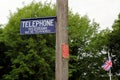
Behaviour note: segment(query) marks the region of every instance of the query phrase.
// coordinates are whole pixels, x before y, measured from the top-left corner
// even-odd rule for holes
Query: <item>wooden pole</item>
[[[68,80],[68,58],[64,58],[62,54],[62,45],[64,44],[68,45],[68,33],[67,29],[68,25],[68,0],[57,0],[57,20],[56,35],[56,80]]]

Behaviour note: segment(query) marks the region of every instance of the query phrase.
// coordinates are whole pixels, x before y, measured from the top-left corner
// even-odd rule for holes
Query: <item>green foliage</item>
[[[112,27],[113,29],[113,31],[109,34],[109,38],[107,39],[109,39],[109,43],[108,46],[110,49],[110,51],[112,54],[113,65],[112,72],[114,75],[118,77],[118,80],[120,79],[120,76],[117,74],[120,74],[120,13],[118,16],[118,19],[116,19]]]
[[[4,35],[3,36],[4,29],[2,28],[0,28],[0,73],[1,71],[0,75],[0,79],[2,79],[2,75],[6,74],[8,70],[9,71],[10,70],[9,65],[10,67],[10,62],[8,56],[7,58],[5,53],[8,49],[8,46],[6,46],[3,39]]]
[[[51,6],[51,4],[44,4],[44,5],[40,3],[36,3],[32,2],[30,5],[23,7],[25,8],[19,9],[18,8],[18,12],[10,15],[9,21],[5,28],[4,28],[2,40],[3,41],[5,46],[9,47],[4,53],[7,58],[8,58],[10,65],[8,66],[9,65],[4,66],[9,68],[9,70],[7,70],[5,74],[1,75],[2,76],[2,80],[39,80],[54,80],[54,76],[55,72],[54,67],[55,53],[54,48],[55,50],[55,34],[36,35],[20,35],[19,31],[20,29],[20,19],[25,18],[38,17],[55,16],[55,11],[56,11],[54,6]],[[2,50],[4,50],[3,48]]]
[[[103,73],[104,74],[103,70],[101,70],[101,68],[103,57],[99,54],[98,54],[99,52],[105,44],[101,42],[104,41],[105,43],[106,39],[105,36],[101,35],[104,33],[102,31],[101,34],[98,34],[98,30],[99,26],[96,22],[93,21],[93,22],[90,21],[87,16],[80,17],[78,14],[73,15],[75,14],[70,13],[69,16],[69,37],[70,53],[70,62],[69,60],[70,65],[69,66],[70,70],[69,74],[70,72],[70,78],[68,79],[73,80],[95,80],[99,79],[103,78],[101,79],[106,79],[106,77],[102,77]],[[98,37],[103,37],[105,38],[100,38]],[[101,40],[103,41],[100,41]]]

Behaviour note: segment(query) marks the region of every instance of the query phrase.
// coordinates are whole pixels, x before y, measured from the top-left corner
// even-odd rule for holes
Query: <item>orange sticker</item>
[[[67,44],[62,44],[62,57],[65,58],[69,58],[69,48]]]

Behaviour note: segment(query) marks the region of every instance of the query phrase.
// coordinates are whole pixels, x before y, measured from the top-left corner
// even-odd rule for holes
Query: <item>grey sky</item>
[[[93,19],[98,23],[99,23],[101,28],[104,29],[107,27],[111,27],[115,19],[117,19],[117,16],[120,12],[120,0],[68,0],[69,2],[69,6],[71,10],[72,8],[72,10],[75,14],[76,12],[83,16],[84,15],[89,15],[87,16],[91,19],[89,20],[93,20]],[[13,14],[16,10],[16,8],[20,8],[24,6],[22,4],[24,1],[24,4],[28,4],[33,0],[2,0],[0,3],[0,24],[6,24],[8,20],[9,15],[9,11],[11,11]],[[51,1],[52,3],[56,3],[56,0],[46,0],[49,2]],[[47,1],[45,0],[34,0],[38,2],[39,1]]]

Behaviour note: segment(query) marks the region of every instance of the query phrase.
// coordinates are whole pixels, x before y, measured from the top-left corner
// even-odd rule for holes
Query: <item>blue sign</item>
[[[20,26],[20,34],[23,34],[21,35],[26,34],[42,34],[51,33],[55,33],[56,31],[56,26],[55,28],[56,24],[56,17],[46,17],[44,18],[39,18],[25,19],[21,19]]]

